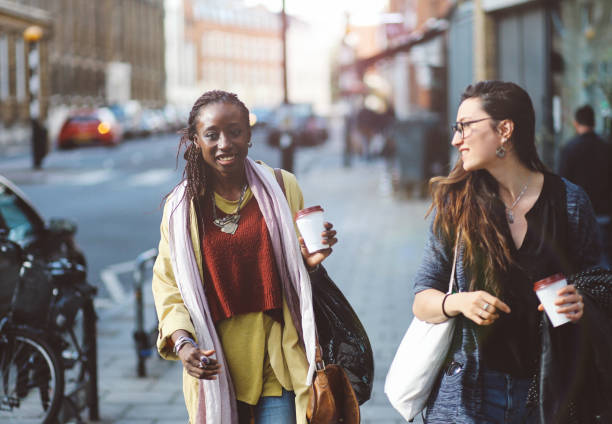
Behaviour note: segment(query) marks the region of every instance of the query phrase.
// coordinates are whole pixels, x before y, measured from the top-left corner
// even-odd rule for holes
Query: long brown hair
[[[504,235],[506,223],[505,207],[499,196],[499,184],[486,170],[465,171],[460,157],[455,166],[447,177],[433,177],[429,183],[433,201],[429,213],[435,208],[434,229],[447,240],[455,240],[456,230],[461,228],[461,239],[465,247],[464,256],[464,265],[469,271],[469,290],[484,289],[495,295],[499,295],[501,288],[498,274],[508,269],[513,262],[509,243]],[[482,81],[467,87],[461,97],[461,101],[471,98],[478,98],[484,111],[493,119],[491,125],[494,130],[502,120],[508,119],[514,123],[514,130],[509,140],[521,163],[531,170],[543,172],[547,172],[547,168],[539,159],[535,145],[535,114],[531,100],[526,91],[514,83],[498,81]]]
[[[196,142],[197,130],[196,124],[198,116],[202,108],[214,103],[226,103],[236,105],[241,109],[250,137],[249,110],[236,94],[220,90],[213,90],[204,93],[197,99],[191,109],[186,127],[182,128],[178,133],[181,135],[177,152],[177,164],[181,149],[185,148],[184,158],[186,162],[183,172],[182,180],[178,185],[186,183],[186,187],[183,200],[190,202],[205,191],[207,178],[207,166],[204,160],[200,149]]]

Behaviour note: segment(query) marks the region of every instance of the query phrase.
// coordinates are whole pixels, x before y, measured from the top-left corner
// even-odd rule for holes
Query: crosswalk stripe
[[[169,181],[174,178],[175,174],[174,170],[164,168],[162,169],[154,169],[130,176],[126,183],[129,186],[155,186]]]

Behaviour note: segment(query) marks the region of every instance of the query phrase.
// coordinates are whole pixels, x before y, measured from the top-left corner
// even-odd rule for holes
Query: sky
[[[346,19],[345,14],[349,11],[351,18],[351,23],[357,25],[365,25],[377,23],[380,12],[384,12],[388,1],[357,0],[285,0],[285,6],[288,13],[312,24],[320,24],[325,23],[334,28],[338,27],[343,29]],[[282,0],[244,0],[246,5],[253,5],[262,4],[272,11],[280,11],[282,4]]]
[[[387,0],[285,0],[286,13],[308,24],[311,36],[308,40],[308,51],[317,55],[319,59],[309,66],[317,64],[322,68],[329,70],[331,53],[337,48],[346,28],[347,11],[349,15],[351,25],[362,26],[379,24],[383,18],[381,14],[387,10]],[[253,6],[262,5],[274,12],[280,12],[282,5],[282,0],[241,0],[247,6]],[[313,102],[323,110],[329,106],[310,98],[309,102]],[[329,77],[322,79],[324,85],[329,86]],[[299,93],[295,93],[297,89],[293,91],[294,95],[299,97]],[[312,75],[319,75],[314,70]],[[325,98],[325,102],[329,102],[329,99]],[[308,101],[304,98],[299,101]],[[303,66],[303,64],[293,66]]]

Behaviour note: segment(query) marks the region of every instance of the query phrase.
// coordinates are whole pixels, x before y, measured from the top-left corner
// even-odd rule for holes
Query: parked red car
[[[98,109],[85,109],[72,112],[66,119],[62,127],[58,136],[58,148],[65,149],[87,144],[101,144],[107,146],[117,146],[121,141],[123,136],[122,129],[111,111],[106,108],[100,108]]]

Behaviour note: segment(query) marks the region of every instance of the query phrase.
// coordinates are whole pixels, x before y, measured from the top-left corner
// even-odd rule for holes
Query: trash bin
[[[450,139],[448,132],[441,123],[438,115],[415,115],[405,119],[395,121],[391,130],[391,136],[394,140],[396,152],[396,163],[399,188],[405,190],[410,194],[415,194],[422,197],[426,196],[428,192],[427,184],[431,177],[448,173]]]

